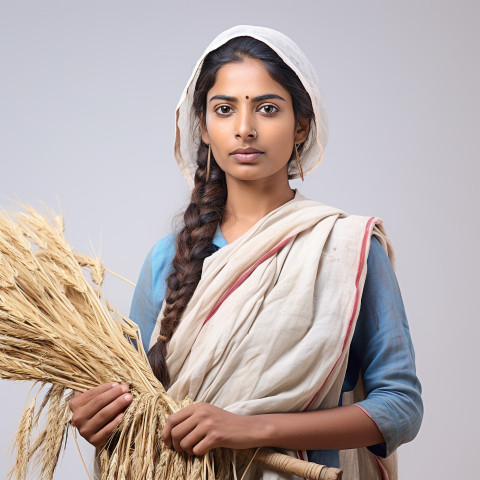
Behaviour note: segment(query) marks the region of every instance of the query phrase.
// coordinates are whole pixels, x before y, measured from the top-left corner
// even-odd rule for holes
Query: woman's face
[[[248,181],[283,178],[288,179],[287,165],[293,151],[294,143],[302,143],[308,135],[309,120],[300,118],[296,127],[291,96],[283,86],[272,79],[262,61],[246,57],[242,62],[225,64],[218,72],[215,83],[207,95],[205,122],[202,126],[202,140],[211,146],[214,158],[227,177]],[[236,153],[239,149],[256,149],[257,153]]]

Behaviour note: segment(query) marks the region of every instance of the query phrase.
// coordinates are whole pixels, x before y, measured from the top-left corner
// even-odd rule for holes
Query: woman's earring
[[[206,169],[206,180],[204,181],[208,182],[210,173],[210,168],[211,150],[211,146],[209,143],[208,148],[207,164]]]
[[[304,180],[303,171],[301,166],[300,157],[299,159],[298,145],[300,144],[294,144],[296,157],[297,168],[299,173],[302,180],[303,182]]]

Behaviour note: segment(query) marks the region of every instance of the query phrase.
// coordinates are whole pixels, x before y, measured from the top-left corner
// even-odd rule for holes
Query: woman
[[[215,447],[244,448],[266,446],[281,448],[316,462],[344,468],[347,478],[396,478],[395,449],[415,436],[420,426],[423,409],[407,321],[392,265],[394,259],[391,244],[378,218],[348,215],[336,208],[308,200],[290,188],[288,180],[309,174],[322,160],[327,137],[325,112],[313,67],[295,44],[282,33],[260,27],[238,26],[219,34],[199,60],[178,105],[175,155],[183,173],[194,189],[181,229],[156,243],[145,262],[133,298],[131,318],[139,324],[153,371],[175,398],[189,396],[198,402],[171,416],[161,438],[178,452],[200,455]],[[72,403],[75,424],[85,438],[98,448],[105,444],[131,400],[127,386],[108,384],[76,396]],[[263,478],[287,478],[264,471]]]

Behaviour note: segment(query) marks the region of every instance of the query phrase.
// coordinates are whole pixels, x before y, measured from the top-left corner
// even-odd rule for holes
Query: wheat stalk
[[[119,382],[130,385],[133,400],[115,434],[116,443],[100,451],[101,480],[119,479],[178,480],[224,480],[236,478],[236,467],[248,463],[253,453],[245,455],[241,463],[233,450],[217,449],[201,457],[179,454],[167,448],[161,440],[161,432],[169,415],[192,402],[187,399],[178,403],[171,398],[151,371],[137,326],[109,306],[101,290],[105,270],[99,259],[75,253],[65,239],[63,218],[50,212],[48,218],[27,205],[17,214],[0,213],[0,378],[14,380],[30,380],[51,386],[40,406],[36,408],[37,394],[25,409],[16,437],[16,461],[9,478],[27,479],[29,468],[39,468],[41,479],[51,479],[71,420],[69,402],[73,389],[82,392],[104,383]],[[82,268],[89,268],[92,283],[87,280]],[[40,428],[42,414],[47,417],[44,426]],[[327,478],[319,475],[310,478]]]
[[[39,381],[52,386],[35,412],[36,396],[29,404],[22,417],[16,439],[16,462],[9,476],[19,479],[27,478],[29,464],[36,463],[40,471],[40,478],[52,478],[71,413],[68,406],[70,389],[84,391],[103,383],[116,381],[129,384],[134,398],[118,430],[118,441],[113,449],[105,449],[101,452],[103,468],[102,478],[150,478],[215,479],[215,473],[201,477],[203,459],[192,460],[167,449],[158,436],[168,415],[181,407],[169,397],[150,369],[136,324],[127,319],[110,312],[100,289],[104,274],[104,268],[99,260],[74,253],[63,234],[63,219],[53,214],[48,219],[27,205],[20,214],[0,215],[0,374],[3,379]],[[44,427],[32,438],[33,433],[46,406],[49,410]],[[90,271],[93,285],[85,277],[81,267],[87,267]],[[170,465],[169,471],[158,467],[163,464]],[[179,476],[177,472],[184,471],[186,475]]]

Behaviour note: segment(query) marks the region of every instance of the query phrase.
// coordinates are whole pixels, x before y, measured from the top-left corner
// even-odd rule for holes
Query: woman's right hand
[[[129,390],[128,385],[115,383],[104,384],[82,393],[76,391],[70,403],[70,408],[73,412],[72,423],[78,430],[81,436],[98,449],[103,447],[123,418],[125,409],[129,406],[133,398]]]

